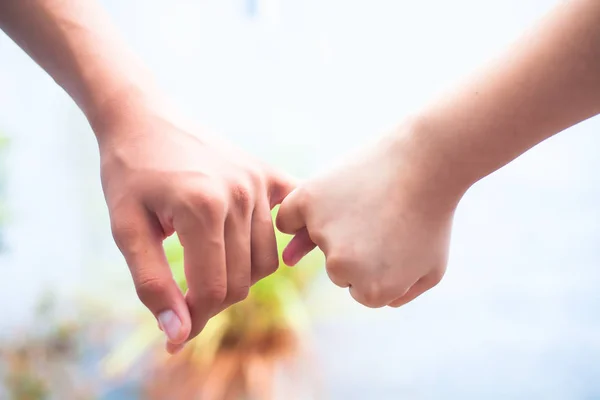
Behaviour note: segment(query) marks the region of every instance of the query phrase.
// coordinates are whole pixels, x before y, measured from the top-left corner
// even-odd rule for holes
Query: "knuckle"
[[[358,292],[359,296],[359,299],[357,299],[360,303],[370,308],[379,308],[384,307],[387,303],[384,298],[383,293],[383,288],[381,284],[377,282],[371,282],[367,287],[362,290]]]
[[[331,281],[335,284],[340,287],[347,287],[349,279],[347,272],[349,267],[349,263],[346,259],[336,256],[329,256],[326,260],[326,271]]]
[[[140,300],[144,305],[149,306],[157,301],[157,298],[161,298],[168,289],[170,284],[169,282],[162,279],[156,278],[146,278],[138,282],[136,286],[136,291],[137,295]]]
[[[265,257],[263,261],[263,270],[269,275],[273,273],[278,269],[279,265],[279,257],[277,253],[275,253]]]
[[[331,240],[328,240],[328,236],[322,226],[320,227],[317,226],[316,228],[312,227],[309,232],[311,241],[317,245],[322,248],[327,248],[327,244],[331,242]]]
[[[191,193],[192,205],[205,211],[213,213],[219,213],[223,211],[225,207],[226,202],[225,197],[222,192],[216,189],[207,189],[202,191],[198,190]]]
[[[264,229],[264,232],[269,232],[274,231],[273,219],[270,213],[255,219],[253,223],[253,228],[259,228]]]
[[[219,304],[223,302],[227,296],[227,290],[226,286],[214,284],[207,287],[202,291],[201,296],[204,300],[210,303],[215,304]]]
[[[304,204],[310,204],[310,202],[313,197],[313,195],[311,189],[306,185],[302,185],[298,187],[293,191],[294,200],[296,203],[301,205]]]
[[[111,229],[113,238],[118,248],[122,250],[130,246],[135,243],[139,235],[136,225],[126,220],[115,218],[111,221]]]
[[[326,259],[326,267],[327,271],[333,273],[337,273],[343,270],[344,262],[344,260],[337,256],[328,256]]]
[[[341,275],[345,275],[347,270],[351,267],[351,262],[349,258],[341,256],[335,254],[327,257],[326,260],[326,268],[328,272],[337,276]]]
[[[247,172],[249,180],[254,187],[262,187],[266,186],[266,179],[265,172],[259,167],[250,167]]]
[[[213,189],[208,189],[198,189],[188,190],[179,196],[179,202],[180,206],[185,211],[200,217],[208,222],[213,222],[218,219],[223,218],[226,212],[227,203],[225,198],[220,191]]]
[[[279,265],[279,258],[277,253],[266,255],[259,260],[255,263],[253,268],[256,272],[256,281],[270,275],[278,269]]]
[[[237,286],[236,287],[232,289],[228,295],[230,302],[235,303],[242,301],[247,298],[250,290],[250,285],[246,284],[241,285]]]
[[[212,193],[200,200],[200,209],[203,214],[211,220],[213,219],[222,220],[226,214],[227,210],[227,203],[223,196],[216,194]]]
[[[234,184],[231,189],[231,194],[233,202],[241,212],[246,213],[250,210],[253,199],[252,193],[250,189],[246,186],[242,184]]]

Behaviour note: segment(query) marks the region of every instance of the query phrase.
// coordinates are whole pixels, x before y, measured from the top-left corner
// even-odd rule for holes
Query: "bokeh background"
[[[440,285],[403,309],[370,310],[354,303],[346,292],[331,285],[322,272],[305,304],[313,313],[311,344],[320,381],[318,394],[306,394],[305,399],[600,399],[600,228],[599,119],[592,119],[552,138],[472,188],[457,212],[448,274]],[[180,0],[167,2],[154,0],[103,1],[126,38],[184,112],[202,124],[224,134],[245,149],[302,178],[310,177],[349,151],[385,132],[412,110],[501,51],[555,4],[556,0],[355,1],[333,0]],[[135,297],[127,268],[112,241],[100,186],[97,146],[85,119],[64,92],[8,38],[0,34],[0,133],[9,139],[0,156],[0,201],[2,205],[0,271],[0,358],[0,398],[10,398],[7,363],[15,349],[40,346],[46,334],[59,350],[63,339],[74,335],[80,357],[68,367],[70,377],[82,372],[93,381],[87,387],[94,396],[80,398],[135,399],[136,370],[117,383],[103,381],[97,365],[135,322],[128,316],[143,312]],[[80,397],[55,394],[51,397],[21,397],[73,399]]]

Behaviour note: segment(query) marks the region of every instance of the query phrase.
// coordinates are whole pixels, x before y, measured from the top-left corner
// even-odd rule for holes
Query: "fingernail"
[[[167,336],[170,341],[177,341],[182,325],[180,320],[176,314],[172,310],[168,310],[159,314],[157,318],[160,326],[163,331]]]

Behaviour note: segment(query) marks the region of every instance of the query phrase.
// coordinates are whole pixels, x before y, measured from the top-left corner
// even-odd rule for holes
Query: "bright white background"
[[[597,243],[600,239],[599,119],[582,124],[551,139],[470,190],[457,214],[448,275],[437,288],[400,310],[368,310],[351,302],[346,292],[324,282],[326,314],[317,326],[315,341],[323,364],[325,384],[331,399],[587,399],[600,398],[600,254]],[[251,152],[304,178],[320,171],[334,159],[398,123],[405,114],[497,53],[557,2],[549,0],[441,1],[243,0],[111,1],[104,2],[125,36],[185,112],[203,124],[221,132]],[[7,38],[0,36],[0,129],[12,136],[13,146],[9,163],[9,198],[13,216],[8,234],[10,252],[0,259],[0,329],[26,322],[38,295],[51,286],[62,292],[85,291],[106,295],[107,288],[122,288],[125,298],[133,298],[128,275],[111,240],[98,177],[98,160],[94,139],[82,116],[63,92]]]

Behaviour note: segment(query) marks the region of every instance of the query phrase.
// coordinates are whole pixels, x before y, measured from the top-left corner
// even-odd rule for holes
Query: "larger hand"
[[[96,129],[100,139],[102,183],[110,213],[114,237],[128,264],[140,299],[156,317],[161,328],[168,335],[170,352],[200,332],[209,318],[230,305],[245,298],[251,284],[273,272],[278,266],[278,257],[270,210],[284,198],[293,187],[291,181],[257,160],[223,142],[206,136],[200,139],[177,125],[172,119],[151,108],[134,106],[123,110]],[[162,248],[162,241],[176,231],[184,247],[185,271],[189,289],[185,296],[181,293],[173,279]]]

